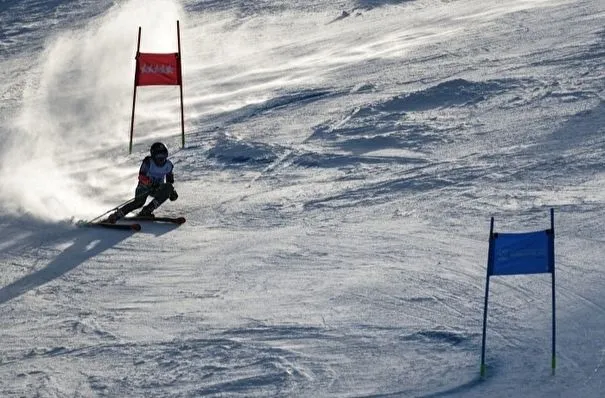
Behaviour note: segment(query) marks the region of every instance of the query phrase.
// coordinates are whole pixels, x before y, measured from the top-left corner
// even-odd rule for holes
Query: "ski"
[[[186,221],[185,217],[167,217],[157,216],[153,217],[143,216],[133,216],[129,217],[125,217],[121,220],[134,221],[143,221],[158,222],[171,223],[179,225],[185,223]]]
[[[87,222],[79,222],[77,225],[81,227],[100,227],[110,229],[126,230],[139,231],[141,230],[141,225],[137,223],[120,224],[116,224],[105,222]]]

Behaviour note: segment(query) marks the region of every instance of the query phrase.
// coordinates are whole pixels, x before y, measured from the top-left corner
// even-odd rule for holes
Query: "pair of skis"
[[[129,217],[125,217],[119,220],[122,223],[110,223],[106,221],[94,222],[85,222],[80,224],[81,226],[96,227],[100,227],[110,229],[141,231],[141,226],[140,221],[152,222],[169,223],[179,225],[185,223],[186,219],[183,217],[156,217],[134,216]]]

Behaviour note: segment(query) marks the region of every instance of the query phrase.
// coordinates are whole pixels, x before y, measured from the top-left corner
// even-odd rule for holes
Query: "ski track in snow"
[[[0,134],[9,149],[0,156],[0,176],[5,180],[0,211],[0,308],[3,341],[0,352],[0,396],[317,397],[601,397],[605,386],[605,306],[602,237],[605,165],[604,8],[599,1],[514,1],[370,0],[293,2],[270,0],[255,2],[200,0],[60,1],[27,0],[0,4],[0,59],[3,73]],[[478,379],[489,218],[493,215],[497,232],[547,229],[549,208],[555,207],[557,268],[557,376],[550,376],[550,279],[546,274],[492,279],[487,344],[488,378]],[[160,139],[168,144],[176,170],[179,201],[162,206],[162,214],[187,216],[184,226],[144,224],[141,233],[76,228],[68,217],[92,217],[131,196],[138,166],[150,143]],[[178,98],[172,88],[140,91],[133,155],[124,153],[132,85],[128,76],[137,26],[142,23],[145,50],[153,43],[171,49],[174,18],[182,22],[187,147],[179,149]]]

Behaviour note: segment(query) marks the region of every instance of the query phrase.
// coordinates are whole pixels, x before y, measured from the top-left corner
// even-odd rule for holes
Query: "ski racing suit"
[[[177,199],[178,195],[173,186],[174,181],[173,168],[173,163],[167,158],[163,165],[156,164],[152,159],[151,156],[147,156],[143,160],[139,170],[138,180],[138,184],[135,190],[135,197],[133,201],[121,207],[118,211],[123,216],[138,208],[143,207],[139,215],[152,215],[153,211],[155,210],[168,199],[172,201]],[[153,197],[152,201],[144,207],[149,196]]]

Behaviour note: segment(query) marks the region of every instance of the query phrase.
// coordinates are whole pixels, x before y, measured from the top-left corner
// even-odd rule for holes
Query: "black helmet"
[[[155,142],[150,148],[150,154],[153,161],[158,164],[163,164],[167,158],[168,156],[168,151],[166,147],[163,143],[159,142]]]

